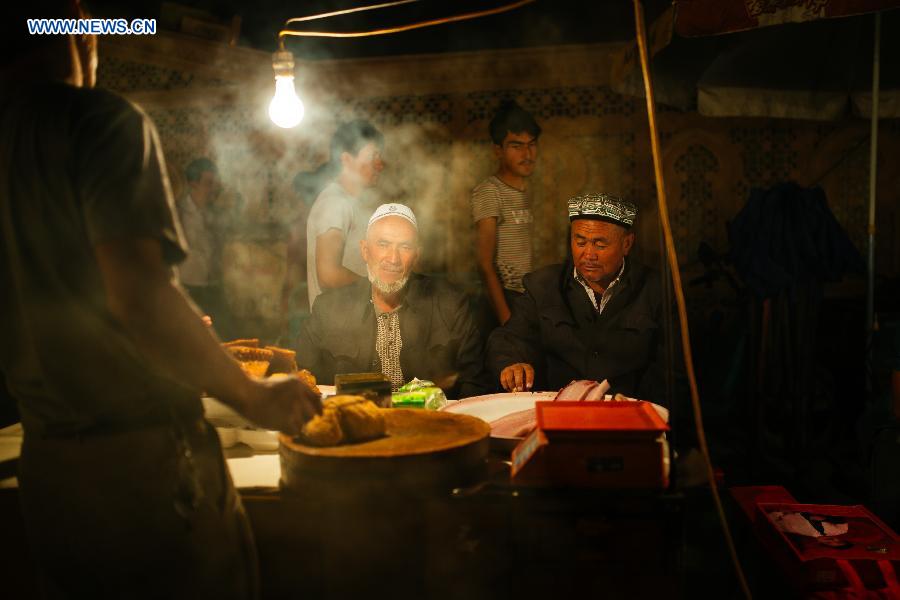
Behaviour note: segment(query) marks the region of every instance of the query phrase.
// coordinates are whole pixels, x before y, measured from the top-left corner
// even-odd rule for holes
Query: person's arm
[[[515,303],[515,310],[505,324],[495,329],[489,337],[487,347],[487,362],[501,387],[508,391],[521,391],[533,388],[535,377],[535,366],[543,366],[543,355],[540,345],[538,312],[534,299],[527,288],[521,300]]]
[[[502,285],[497,274],[494,262],[496,250],[497,217],[488,217],[479,220],[476,225],[477,249],[477,264],[480,275],[484,283],[490,305],[500,324],[504,324],[510,317],[511,312],[504,295]]]
[[[160,242],[151,238],[122,238],[97,244],[94,250],[103,281],[111,313],[121,324],[147,359],[177,380],[197,390],[205,390],[262,427],[297,434],[304,423],[321,409],[319,394],[294,377],[275,380],[253,380],[244,373],[236,362],[220,346],[214,335],[203,323],[199,315],[172,278],[172,272],[164,260]]]
[[[352,284],[359,280],[360,276],[346,268],[342,265],[344,245],[344,235],[339,229],[330,229],[316,237],[316,267],[319,286],[323,289],[341,287]]]

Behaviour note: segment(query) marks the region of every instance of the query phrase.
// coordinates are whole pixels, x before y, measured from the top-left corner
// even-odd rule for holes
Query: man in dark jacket
[[[411,272],[419,254],[417,219],[408,207],[398,204],[386,204],[379,207],[370,219],[365,238],[359,246],[368,269],[368,279],[347,286],[326,291],[316,300],[311,315],[301,330],[297,358],[300,365],[313,373],[320,382],[331,384],[337,374],[379,371],[390,377],[394,390],[415,377],[433,381],[451,397],[464,397],[483,393],[487,387],[483,366],[482,341],[473,321],[466,296],[443,281]]]
[[[659,275],[628,257],[634,241],[633,225],[637,212],[635,204],[604,194],[590,194],[570,199],[568,206],[571,225],[570,239],[572,259],[563,264],[548,266],[531,273],[524,278],[525,295],[513,306],[511,319],[491,334],[488,343],[488,364],[504,390],[558,389],[577,379],[609,380],[612,392],[660,403],[664,401],[664,357],[661,330],[661,300]]]

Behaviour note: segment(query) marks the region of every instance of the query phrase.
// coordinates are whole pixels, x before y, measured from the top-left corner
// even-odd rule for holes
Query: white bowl
[[[241,429],[236,431],[238,440],[256,450],[261,451],[274,451],[278,449],[278,431],[272,431],[253,429]]]

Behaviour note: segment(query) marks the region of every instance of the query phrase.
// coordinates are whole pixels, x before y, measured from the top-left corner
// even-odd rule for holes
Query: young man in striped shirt
[[[501,105],[490,123],[490,132],[498,165],[498,171],[475,187],[471,195],[472,215],[476,228],[478,267],[493,315],[501,326],[509,319],[514,298],[523,292],[522,277],[532,270],[532,225],[531,198],[528,188],[528,180],[534,171],[541,129],[532,116],[512,100]]]

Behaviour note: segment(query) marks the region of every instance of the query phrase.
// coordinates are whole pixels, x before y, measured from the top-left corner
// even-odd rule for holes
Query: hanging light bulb
[[[304,115],[304,106],[296,92],[294,82],[294,61],[290,51],[281,50],[273,54],[273,69],[275,73],[275,93],[270,103],[268,111],[271,119],[276,125],[282,128],[293,128],[300,123]]]

